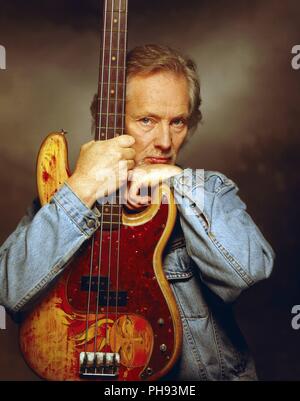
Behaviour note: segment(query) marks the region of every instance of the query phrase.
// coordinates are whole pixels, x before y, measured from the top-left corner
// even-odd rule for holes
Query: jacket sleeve
[[[85,240],[89,238],[99,226],[99,214],[97,209],[92,210],[83,203],[65,183],[54,196],[49,204],[39,207],[39,202],[35,201],[14,231],[0,248],[0,303],[12,312],[19,312],[30,301],[52,282],[55,277],[62,272],[67,263]]]
[[[268,277],[272,270],[275,255],[271,247],[246,211],[246,206],[237,195],[238,189],[233,182],[222,174],[197,170],[186,169],[180,174],[173,177],[173,184],[175,200],[180,214],[180,219],[186,242],[187,251],[197,267],[202,281],[214,292],[226,302],[233,302],[243,290],[251,286],[255,283]]]

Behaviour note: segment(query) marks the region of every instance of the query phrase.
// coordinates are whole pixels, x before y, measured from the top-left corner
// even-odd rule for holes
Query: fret
[[[99,68],[100,76],[101,78],[102,76],[102,71],[103,73],[103,79],[104,81],[108,81],[108,77],[110,72],[110,80],[117,81],[117,79],[120,83],[124,81],[124,77],[126,76],[126,67],[122,64],[118,63],[120,64],[116,64],[109,66],[110,67],[104,66]]]
[[[117,137],[118,136],[122,135],[124,133],[123,130],[121,130],[117,128],[115,129],[111,127],[112,128],[101,126],[96,126],[96,129],[99,130],[99,129],[104,131],[110,134],[113,133],[115,133]]]
[[[113,114],[99,113],[97,117],[98,128],[99,127],[105,127],[108,129],[114,129],[115,126],[120,127],[122,127],[125,120],[125,115],[123,114]]]
[[[117,216],[120,217],[120,212],[116,213],[106,213],[104,214],[103,212],[103,216],[107,217],[105,218],[110,218],[111,216],[113,217]]]
[[[114,64],[110,64],[109,62],[103,65],[104,69],[105,72],[105,68],[108,72],[108,70],[114,68],[112,67],[116,67],[116,69],[121,69],[123,66],[120,60],[120,58],[117,62],[117,60],[112,63]]]
[[[107,15],[107,19],[109,19],[113,13],[113,17],[118,17],[118,15],[127,16],[128,14],[128,12],[124,10],[125,11],[122,11],[118,9],[113,9],[115,10],[107,10],[106,15]],[[114,21],[113,21],[116,25],[118,23]]]
[[[123,206],[120,202],[120,190],[118,190],[107,196],[105,198],[101,198],[97,200],[97,207],[100,212],[104,215],[112,213],[119,213]]]
[[[122,212],[122,207],[121,203],[120,205],[116,204],[114,205],[108,204],[103,205],[106,207],[109,205],[111,212],[103,212],[103,219],[104,217],[108,219],[112,218],[115,219],[120,216],[120,215]]]
[[[109,100],[114,100],[114,101],[118,100],[122,100],[125,96],[125,91],[126,89],[124,84],[119,84],[121,83],[116,84],[110,83],[112,84],[104,84],[99,87],[99,94],[102,99],[105,98],[109,98]]]
[[[121,113],[107,112],[109,113],[105,112],[100,112],[102,113],[97,113],[97,115],[98,115],[106,117],[109,116],[107,117],[112,116],[120,116],[120,115],[124,117],[125,117],[125,113]]]
[[[123,11],[127,11],[128,7],[128,0],[107,0],[107,11],[112,11],[112,9],[116,11],[118,10]],[[104,6],[105,8],[105,5]]]
[[[109,68],[112,66],[118,68],[120,66],[124,67],[124,51],[121,52],[123,53],[116,51],[111,51],[106,49],[104,52],[101,52],[100,60],[103,66]]]
[[[110,35],[111,31],[113,33],[120,33],[118,32],[126,34],[128,33],[128,30],[126,29],[118,30],[120,29],[102,29],[102,33],[104,34],[105,33],[109,33]]]
[[[98,100],[98,106],[97,108],[99,111],[96,115],[100,115],[100,111],[101,109],[102,113],[103,114],[107,114],[107,109],[109,114],[114,114],[116,113],[117,115],[122,114],[124,115],[125,109],[122,101],[121,100],[119,101],[102,99],[102,107],[101,106],[100,101],[101,103],[101,99],[99,97]]]
[[[111,45],[113,46],[110,48],[108,47],[107,49],[105,46],[105,50],[109,51],[111,50],[113,52],[118,52],[118,51],[123,54],[125,49],[122,47],[118,47],[117,45],[115,46]],[[103,49],[102,47],[102,51],[103,53]]]
[[[102,34],[102,41],[101,50],[103,50],[103,48],[109,49],[110,44],[112,48],[121,49],[125,54],[127,40],[127,36],[126,31],[112,31],[112,33],[109,31],[103,31]]]
[[[110,81],[111,82],[107,81],[103,81],[105,82],[100,83],[100,85],[107,85],[114,86],[115,84],[114,82]],[[126,85],[126,83],[120,82],[116,83],[119,85],[119,88],[125,85]]]
[[[119,229],[122,225],[122,223],[118,224],[119,223],[106,223],[102,225],[103,232],[104,231],[119,230]]]
[[[122,209],[122,204],[119,203],[120,199],[120,195],[119,194],[115,192],[114,195],[110,195],[107,200],[111,200],[112,197],[114,199],[114,203],[105,203],[102,205],[101,203],[102,209],[103,207],[102,213],[104,214],[109,213],[107,214],[114,213],[119,213],[120,209],[121,207]]]
[[[99,130],[98,128],[96,129],[95,140],[103,140],[112,139],[119,136],[124,134],[124,132],[120,132],[118,129],[118,131],[114,130],[107,132],[106,133],[105,129]]]
[[[119,127],[119,129],[122,128],[124,126],[125,118],[124,118],[121,116],[100,116],[97,118],[99,125],[97,126],[102,127],[106,127],[104,133],[107,132],[111,133],[111,130],[115,132]],[[110,131],[107,130],[111,129],[110,130]]]
[[[98,140],[105,140],[112,139],[124,134],[124,133],[119,134],[116,132],[115,131],[111,132],[107,132],[103,130],[101,131],[96,131],[95,136],[95,141]]]
[[[118,101],[116,102],[121,102],[124,100],[120,99],[115,100],[117,99],[105,98],[98,97],[99,102],[102,98],[102,101],[106,101],[111,102],[109,101],[113,102]]]
[[[118,74],[110,72],[110,73],[107,72],[108,75],[106,77],[106,73],[100,76],[100,81],[103,77],[103,83],[99,82],[98,91],[99,98],[101,95],[101,88],[102,90],[102,98],[107,97],[103,95],[105,89],[105,94],[109,94],[111,96],[111,100],[116,98],[116,96],[120,97],[119,94],[121,93],[125,94],[126,84],[124,77],[124,74],[118,73]],[[120,80],[112,79],[118,75],[118,78],[122,78]]]
[[[126,71],[126,68],[124,64],[120,63],[113,63],[115,64],[108,65],[104,65],[99,68],[100,73],[101,72],[103,71],[104,74],[108,72],[109,69],[111,73],[114,72],[122,72]],[[120,62],[120,59],[119,60]]]
[[[107,225],[109,228],[111,224],[112,228],[113,226],[117,228],[120,224],[120,227],[122,223],[121,219],[120,221],[110,222],[111,221],[106,221],[104,222],[103,220],[103,225]]]
[[[98,208],[98,209],[104,216],[112,214],[114,215],[119,214],[123,207],[123,204],[120,203],[120,199],[119,190],[118,191],[111,195],[101,199],[97,200]],[[113,203],[111,203],[112,201],[113,199]],[[120,198],[123,199],[123,198],[124,197]]]
[[[120,66],[116,65],[111,65],[110,68],[112,70],[116,70],[114,71],[119,70],[126,70],[126,67],[123,65]],[[100,65],[100,71],[102,70]]]
[[[99,123],[99,126],[104,127],[112,128],[115,127],[123,127],[124,125],[125,116],[123,115],[116,115],[118,116],[110,115],[100,115],[97,119]]]
[[[127,13],[121,13],[117,11],[112,12],[110,11],[108,13],[107,11],[106,24],[105,28],[103,25],[102,33],[103,32],[107,31],[112,32],[125,32],[127,31],[126,27],[127,19]]]
[[[101,137],[105,137],[107,135],[111,136],[111,134],[115,134],[115,137],[119,136],[124,134],[124,129],[122,130],[119,129],[121,128],[110,128],[102,126],[96,126],[96,128],[98,131],[100,130]]]
[[[123,67],[115,67],[115,66],[108,68],[103,68],[103,74],[101,69],[99,72],[100,81],[103,79],[103,82],[109,83],[110,85],[118,83],[124,85],[126,81],[126,69]],[[101,81],[98,85],[100,86],[101,85]]]
[[[97,126],[97,129],[104,129],[102,130],[106,129],[110,131],[110,130],[114,130],[114,128],[109,128],[105,127]],[[121,135],[123,134],[119,134],[117,135]]]
[[[107,216],[106,215],[107,219],[99,220],[103,224],[116,224],[121,223],[122,219],[121,213],[117,216]],[[111,219],[112,217],[112,221]]]
[[[114,8],[114,10],[107,10],[107,14],[113,14],[111,13],[115,14],[128,17],[128,11],[124,9]]]
[[[102,220],[102,223],[105,224],[118,224],[122,223],[122,214],[121,212],[118,216],[114,216],[112,222],[111,219],[112,216],[106,216],[106,218]],[[100,221],[101,223],[101,218]]]

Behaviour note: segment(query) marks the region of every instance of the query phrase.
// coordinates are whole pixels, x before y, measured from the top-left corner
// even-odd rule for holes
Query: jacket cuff
[[[174,190],[176,204],[180,204],[188,202],[192,208],[197,207],[200,212],[204,212],[204,193],[205,195],[204,186],[204,169],[198,169],[194,170],[189,168],[183,170],[180,174],[173,176],[171,181],[171,185]]]
[[[100,224],[99,219],[101,214],[97,208],[95,207],[91,209],[81,201],[81,200],[65,182],[62,187],[58,190],[52,198],[50,203],[55,202],[67,215],[79,229],[82,233],[89,237],[98,229]]]

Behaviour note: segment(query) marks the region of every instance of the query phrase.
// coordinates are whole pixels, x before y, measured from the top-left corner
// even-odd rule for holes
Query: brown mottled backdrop
[[[300,42],[300,4],[298,0],[150,0],[129,0],[129,47],[147,42],[158,42],[175,47],[192,56],[198,64],[202,88],[204,122],[184,149],[180,161],[183,165],[222,171],[238,183],[242,199],[247,203],[249,211],[275,249],[277,256],[275,269],[271,279],[252,288],[242,295],[236,306],[238,321],[254,354],[261,380],[300,380],[300,332],[291,328],[291,307],[300,303],[300,272],[298,244],[299,234],[299,178],[300,72],[291,68],[291,48]],[[0,239],[2,243],[16,225],[35,194],[35,159],[40,143],[48,132],[62,128],[68,131],[71,165],[74,165],[80,144],[91,139],[89,106],[92,96],[96,89],[99,45],[99,17],[101,9],[99,0],[0,0],[0,44],[7,48],[7,71],[0,70],[0,196],[1,219]],[[23,361],[18,349],[17,327],[7,316],[7,330],[0,330],[0,379],[37,379]]]

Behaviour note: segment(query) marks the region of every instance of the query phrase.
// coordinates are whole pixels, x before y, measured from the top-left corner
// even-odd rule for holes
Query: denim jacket
[[[237,195],[238,189],[234,183],[221,173],[208,171],[198,175],[196,170],[186,169],[171,180],[178,211],[177,223],[164,253],[164,269],[176,299],[183,323],[183,349],[178,362],[167,378],[182,380],[250,380],[256,379],[255,367],[245,342],[235,322],[232,312],[231,305],[243,290],[270,275],[273,266],[274,252],[246,211],[246,206]],[[41,207],[36,199],[16,229],[8,238],[0,249],[0,303],[12,312],[22,311],[62,272],[73,255],[80,247],[100,226],[99,215],[96,208],[90,210],[74,193],[66,183],[57,192],[48,204]]]

